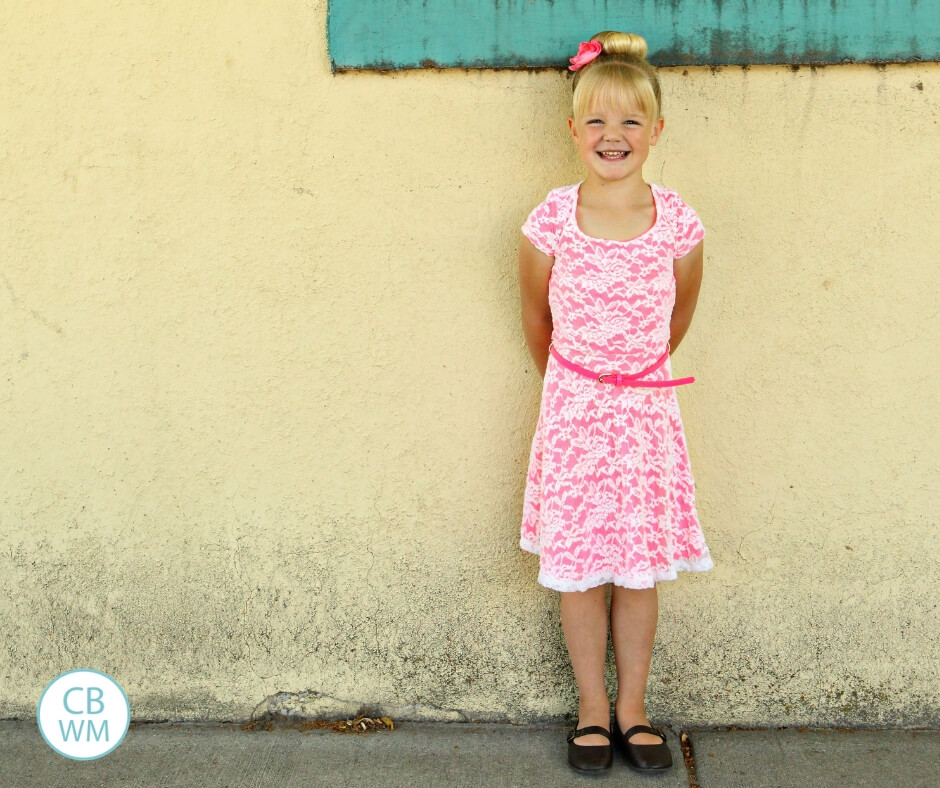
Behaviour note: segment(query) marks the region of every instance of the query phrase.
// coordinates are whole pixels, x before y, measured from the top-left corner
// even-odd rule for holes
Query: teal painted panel
[[[579,42],[602,29],[622,30],[642,34],[649,44],[649,60],[656,65],[714,64],[889,62],[940,60],[940,0],[632,0],[621,2],[603,0],[329,0],[328,41],[333,70],[441,67],[495,68],[566,67]]]

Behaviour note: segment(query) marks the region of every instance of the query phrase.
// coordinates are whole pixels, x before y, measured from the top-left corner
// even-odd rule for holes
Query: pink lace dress
[[[678,571],[705,571],[713,566],[696,512],[693,479],[675,387],[643,388],[602,383],[564,367],[550,352],[544,379],[539,416],[531,446],[519,547],[540,556],[539,584],[558,591],[580,591],[610,582],[629,588],[650,588],[658,581],[675,579]],[[697,214],[674,191],[652,184],[656,221],[647,232],[627,242],[593,238],[580,231],[575,213],[580,183],[555,189],[532,212],[521,229],[537,248],[555,258],[548,287],[553,321],[552,343],[562,357],[592,371],[635,373],[652,365],[669,345],[670,321],[675,299],[674,259],[686,255],[706,234]],[[673,377],[669,360],[645,379],[666,380]]]

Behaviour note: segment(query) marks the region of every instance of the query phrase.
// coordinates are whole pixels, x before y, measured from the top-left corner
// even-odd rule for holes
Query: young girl
[[[702,277],[704,229],[696,213],[674,191],[644,181],[641,167],[663,131],[659,81],[646,59],[647,43],[638,35],[606,31],[581,44],[573,59],[573,112],[567,123],[587,174],[581,183],[553,189],[525,220],[519,258],[523,326],[528,347],[544,380],[540,411],[529,458],[520,547],[540,556],[539,584],[561,592],[561,622],[579,693],[578,722],[567,738],[569,763],[581,772],[610,768],[614,741],[631,767],[645,772],[669,768],[673,763],[664,734],[649,726],[644,700],[658,614],[656,582],[675,579],[678,571],[705,571],[713,566],[694,507],[694,486],[675,388],[694,379],[672,380],[670,358],[690,325]],[[612,584],[609,617],[618,681],[613,717],[604,680],[608,630],[607,584]]]

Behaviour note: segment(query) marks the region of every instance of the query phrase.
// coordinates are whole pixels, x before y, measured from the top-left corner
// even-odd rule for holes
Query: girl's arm
[[[676,282],[676,298],[670,324],[670,354],[675,351],[690,325],[697,302],[701,284],[703,269],[703,240],[682,258],[677,258],[674,262],[674,274]]]
[[[553,322],[548,299],[548,285],[554,258],[537,249],[528,238],[523,234],[519,252],[519,278],[523,329],[527,344],[540,375],[544,378],[546,369],[553,326]]]

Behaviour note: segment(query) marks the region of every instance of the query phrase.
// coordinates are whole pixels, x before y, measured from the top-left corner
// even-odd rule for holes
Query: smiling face
[[[579,119],[569,118],[569,127],[580,156],[587,169],[589,178],[595,178],[605,181],[620,181],[626,179],[642,180],[642,167],[648,157],[650,148],[656,144],[663,128],[664,122],[662,116],[653,122],[644,111],[635,106],[623,105],[615,107],[605,102],[588,109]]]

